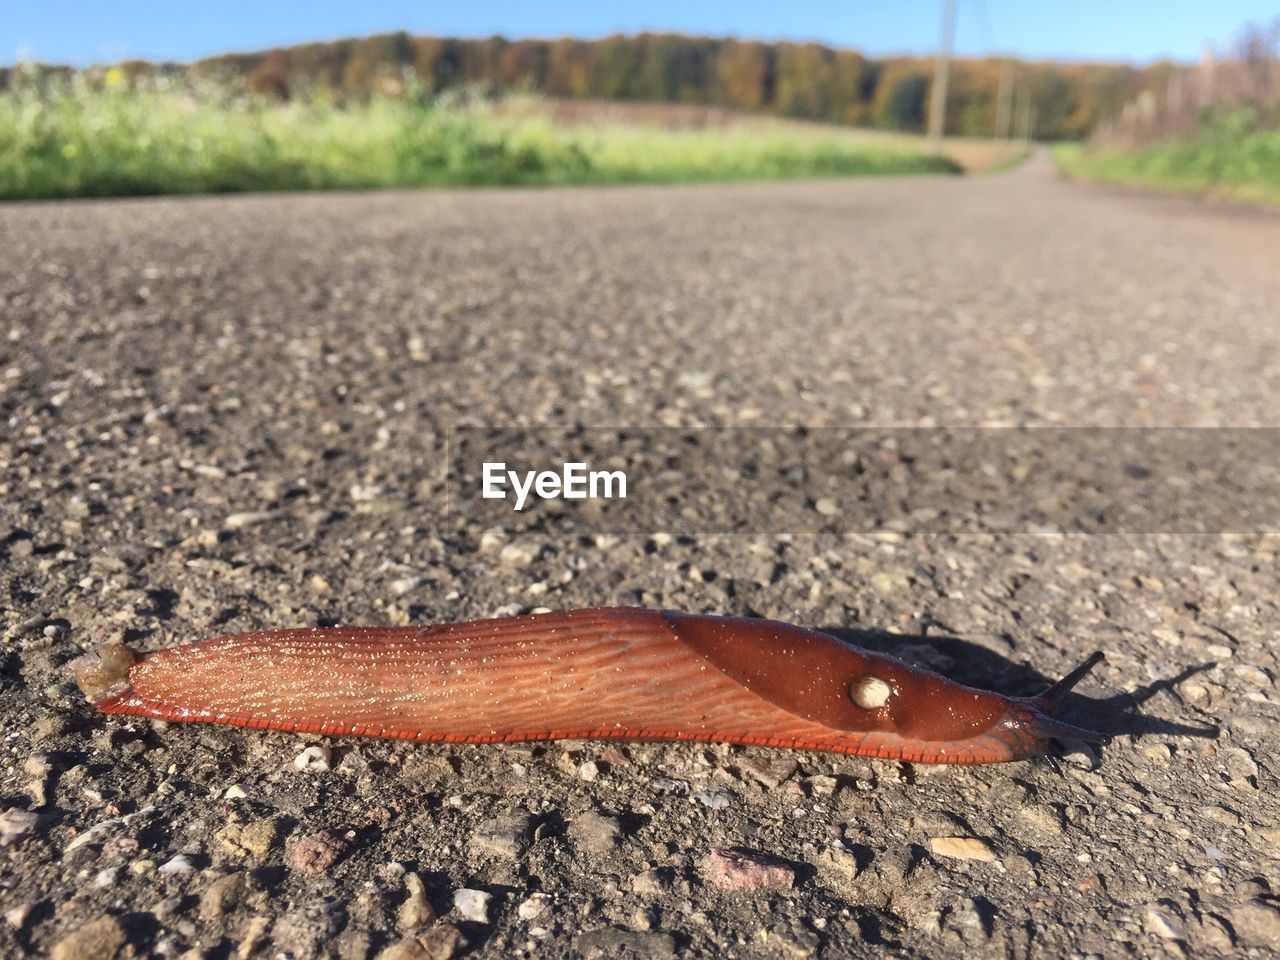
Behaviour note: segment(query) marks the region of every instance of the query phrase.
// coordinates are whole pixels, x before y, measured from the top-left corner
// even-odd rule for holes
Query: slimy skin
[[[814,631],[778,622],[620,608],[602,608],[427,627],[284,629],[216,638],[137,655],[117,643],[72,664],[85,695],[106,713],[317,733],[476,743],[569,739],[692,740],[802,749],[929,763],[997,763],[1044,754],[1052,738],[1101,741],[1105,737],[1052,719],[1049,712],[1102,657],[1100,652],[1041,696],[1021,699],[973,689]]]

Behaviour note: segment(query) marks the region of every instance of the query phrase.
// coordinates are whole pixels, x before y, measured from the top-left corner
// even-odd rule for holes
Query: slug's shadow
[[[993,651],[960,639],[941,635],[909,635],[826,626],[820,630],[854,646],[895,657],[911,665],[922,667],[969,686],[1016,697],[1030,697],[1041,693],[1059,679],[1014,662]],[[1096,698],[1073,690],[1053,716],[1110,737],[1158,734],[1216,739],[1220,732],[1217,724],[1190,725],[1144,715],[1139,708],[1162,691],[1177,696],[1175,687],[1191,676],[1214,667],[1213,662],[1186,667],[1178,676]],[[1093,690],[1100,685],[1096,678],[1083,684]]]

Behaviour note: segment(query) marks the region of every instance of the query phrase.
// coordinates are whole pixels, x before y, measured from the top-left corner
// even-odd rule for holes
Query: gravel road
[[[1280,947],[1280,813],[1275,788],[1279,539],[1262,535],[778,534],[767,517],[744,535],[599,535],[521,521],[496,531],[445,514],[441,466],[446,430],[462,425],[1275,425],[1280,392],[1280,219],[1273,214],[1062,183],[1039,157],[1000,176],[690,187],[270,196],[0,206],[0,571],[0,714],[6,731],[0,797],[0,955],[209,957],[700,956],[1272,956]],[[65,671],[68,660],[112,637],[144,649],[244,629],[339,623],[405,624],[608,603],[767,616],[834,630],[983,687],[1028,694],[1099,647],[1109,656],[1065,712],[1117,735],[1102,755],[966,769],[690,744],[415,745],[104,719],[87,706]]]

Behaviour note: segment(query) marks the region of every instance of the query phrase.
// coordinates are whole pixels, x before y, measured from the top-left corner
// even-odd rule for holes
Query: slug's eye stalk
[[[1042,693],[1025,701],[1026,708],[1024,715],[1019,717],[1019,726],[1026,733],[1040,741],[1055,739],[1075,740],[1103,744],[1110,742],[1111,736],[1072,725],[1051,716],[1052,711],[1057,708],[1068,693],[1097,665],[1106,658],[1101,651],[1096,651],[1077,667]]]
[[[1086,660],[1056,683],[1033,699],[1042,704],[1048,710],[1054,710],[1070,691],[1081,682],[1094,667],[1105,660],[1105,654],[1101,651],[1095,651]]]

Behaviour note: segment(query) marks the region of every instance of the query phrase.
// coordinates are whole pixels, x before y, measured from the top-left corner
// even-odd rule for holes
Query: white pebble
[[[453,899],[455,908],[464,919],[480,923],[489,923],[489,907],[493,896],[489,893],[474,889],[464,888],[455,891]]]
[[[241,784],[235,783],[228,787],[224,793],[224,799],[242,799],[248,796],[247,792]]]
[[[542,915],[552,905],[552,897],[544,893],[535,893],[519,904],[517,911],[520,918],[524,920],[532,920]]]
[[[178,875],[192,872],[195,868],[190,858],[185,855],[180,854],[175,856],[157,869],[157,873],[169,875]]]
[[[332,755],[332,750],[325,746],[315,745],[306,748],[294,758],[294,765],[298,770],[319,773],[329,772]]]
[[[111,887],[115,884],[120,871],[118,867],[109,867],[101,870],[94,877],[93,884],[96,888],[103,889]]]
[[[275,511],[247,511],[228,515],[224,521],[224,528],[230,530],[244,529],[275,520],[281,515]]]
[[[716,789],[697,792],[693,798],[705,807],[714,810],[724,809],[730,806],[732,802],[732,796],[728,791],[721,789]]]
[[[398,596],[401,596],[418,588],[423,584],[422,578],[414,576],[395,580],[390,585],[391,592]]]

